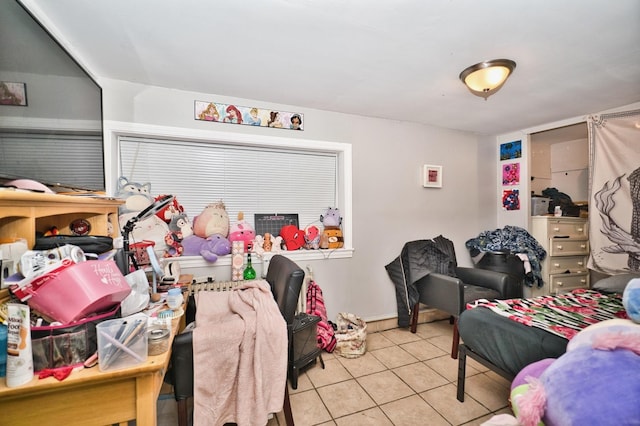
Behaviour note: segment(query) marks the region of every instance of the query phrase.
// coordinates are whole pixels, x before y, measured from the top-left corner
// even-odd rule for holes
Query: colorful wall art
[[[502,198],[502,205],[505,210],[509,211],[516,210],[520,210],[519,189],[511,189],[509,190],[504,190]]]
[[[517,141],[508,142],[500,145],[500,160],[506,160],[518,158],[522,158],[522,152],[521,141],[519,140]]]
[[[503,186],[519,185],[520,181],[520,163],[509,163],[507,164],[503,164],[502,169],[502,180]]]
[[[204,101],[195,101],[195,120],[208,121],[235,124],[286,129],[304,131],[303,114],[290,112],[261,109],[254,107],[248,107]]]

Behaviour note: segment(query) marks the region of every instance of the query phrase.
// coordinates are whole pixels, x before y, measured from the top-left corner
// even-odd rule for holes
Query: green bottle
[[[247,265],[244,270],[243,273],[243,279],[246,280],[252,280],[256,278],[256,272],[254,268],[252,266],[251,253],[247,253]]]

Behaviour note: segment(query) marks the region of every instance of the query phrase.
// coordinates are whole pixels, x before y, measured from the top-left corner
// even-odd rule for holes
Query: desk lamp
[[[173,195],[165,195],[160,198],[143,210],[137,215],[128,220],[122,230],[123,244],[122,248],[116,253],[115,259],[119,269],[123,275],[127,275],[130,271],[130,265],[133,265],[134,269],[138,270],[138,265],[134,255],[130,249],[129,238],[136,224],[137,223],[151,217],[169,205],[173,201],[174,197]]]

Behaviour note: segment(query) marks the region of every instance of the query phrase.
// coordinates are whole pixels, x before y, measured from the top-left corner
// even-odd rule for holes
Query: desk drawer
[[[587,237],[587,226],[585,221],[576,221],[564,219],[550,219],[547,225],[548,235],[551,239],[554,236],[564,236]]]
[[[573,256],[563,257],[558,256],[549,258],[549,271],[552,273],[563,273],[568,271],[574,273],[579,273],[587,271],[586,266],[586,262],[587,258],[584,256]]]
[[[579,288],[589,288],[589,274],[587,273],[574,274],[550,274],[550,294],[566,293]]]
[[[549,244],[549,256],[565,256],[588,255],[589,251],[589,242],[585,239],[578,240],[565,238],[562,239],[558,238],[551,238]]]

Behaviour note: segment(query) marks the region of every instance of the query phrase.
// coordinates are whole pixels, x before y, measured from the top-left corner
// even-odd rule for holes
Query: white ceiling
[[[581,116],[640,101],[640,0],[481,0],[251,0],[247,1],[165,0],[120,0],[98,1],[76,0],[22,0],[28,8],[68,44],[94,76],[254,100],[257,106],[267,108],[274,103],[296,106],[303,114],[308,108],[415,122],[484,134],[499,134]],[[486,101],[468,92],[457,77],[465,67],[486,59],[509,58],[517,62],[516,70],[501,90]]]

